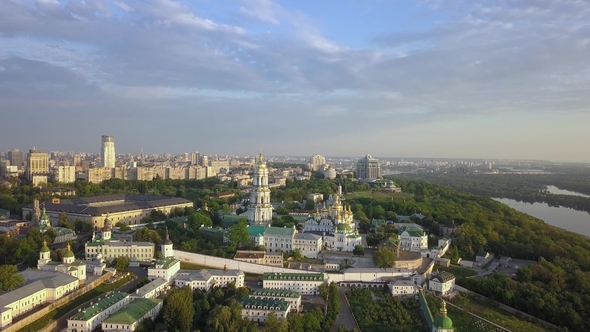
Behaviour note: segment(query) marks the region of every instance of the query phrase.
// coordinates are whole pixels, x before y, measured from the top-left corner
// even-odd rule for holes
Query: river
[[[555,186],[549,185],[546,190],[552,194],[557,194],[566,195],[579,196],[586,197],[590,198],[590,195],[588,195],[581,193],[571,191],[560,189]]]
[[[519,211],[530,215],[540,219],[551,225],[573,232],[590,237],[590,214],[583,211],[579,211],[565,207],[553,207],[543,203],[527,203],[505,198],[492,198],[495,200],[505,204]]]

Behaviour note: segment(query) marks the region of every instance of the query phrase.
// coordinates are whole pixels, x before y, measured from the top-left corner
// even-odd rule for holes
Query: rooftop
[[[93,317],[127,297],[130,295],[122,292],[114,292],[109,295],[103,298],[99,301],[91,306],[73,315],[69,320],[87,321]]]
[[[296,231],[294,228],[280,227],[268,227],[265,232],[264,235],[273,235],[288,236],[292,236]]]
[[[153,247],[155,243],[149,242],[142,242],[122,241],[114,240],[110,241],[96,240],[97,241],[87,242],[86,245],[89,246],[100,246],[121,247],[143,246],[146,246]]]
[[[122,309],[118,311],[103,321],[103,323],[110,324],[132,324],[144,317],[147,313],[160,304],[163,300],[155,299],[147,299],[139,298],[132,301],[126,306]]]
[[[261,289],[256,289],[252,291],[251,296],[274,297],[281,297],[296,298],[301,297],[301,293],[290,290],[284,289],[275,289],[263,288]]]
[[[321,236],[310,233],[298,233],[294,235],[294,239],[305,240],[316,240],[321,239]]]
[[[260,259],[264,258],[265,254],[265,252],[263,251],[244,251],[238,250],[235,255],[234,258],[234,259],[239,258],[243,259],[246,258],[253,258]]]
[[[78,282],[78,279],[69,275],[59,272],[47,271],[43,271],[29,269],[20,273],[24,276],[25,281],[25,285],[14,290],[0,295],[0,311],[2,311],[5,306],[27,297],[40,291],[49,288],[54,289],[74,282]]]
[[[173,257],[165,257],[167,258],[163,258],[159,259],[150,266],[150,269],[168,269],[174,265],[178,263],[178,264],[181,262]]]
[[[324,281],[324,277],[323,273],[278,273],[268,272],[263,274],[263,280],[291,280],[312,281]]]
[[[140,297],[143,297],[150,292],[168,283],[165,279],[161,278],[157,278],[140,288],[136,290],[136,295]]]
[[[94,216],[101,216],[110,213],[114,213],[138,210],[146,210],[169,205],[188,204],[193,204],[191,201],[178,197],[156,196],[132,194],[119,194],[111,195],[90,197],[67,199],[63,199],[57,204],[50,201],[42,202],[47,211],[73,213]],[[31,209],[34,205],[30,204],[25,207]]]
[[[290,304],[284,300],[280,299],[268,298],[260,298],[248,297],[239,300],[239,303],[244,307],[265,307],[269,310],[279,310],[284,311],[289,310]]]
[[[249,225],[247,228],[251,236],[260,237],[264,235],[266,228],[263,226],[255,226]]]
[[[455,276],[448,272],[444,271],[436,274],[433,274],[430,279],[432,279],[430,280],[436,279],[440,282],[446,282],[455,279]]]

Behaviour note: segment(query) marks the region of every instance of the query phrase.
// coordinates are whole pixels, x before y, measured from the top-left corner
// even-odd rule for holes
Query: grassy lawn
[[[487,303],[470,296],[463,295],[451,301],[451,303],[455,304],[475,314],[491,321],[512,331],[529,331],[534,332],[538,331],[540,332],[545,331],[545,329],[534,324],[516,317],[510,313],[498,308],[492,303]]]
[[[136,276],[132,274],[131,275],[123,278],[114,283],[110,284],[103,283],[86,293],[76,298],[72,301],[58,308],[53,310],[44,316],[17,331],[19,332],[35,332],[40,330],[49,324],[58,319],[77,307],[103,294],[118,288],[122,286],[133,279]]]
[[[399,193],[392,193],[376,191],[375,192],[371,191],[359,191],[357,192],[349,193],[344,196],[348,199],[352,199],[360,197],[364,197],[378,199],[392,199],[390,198],[399,199],[405,199],[413,197],[413,194]]]
[[[459,266],[455,266],[451,265],[450,267],[446,267],[438,265],[434,265],[436,266],[432,269],[435,270],[446,271],[451,273],[457,277],[457,278],[464,277],[464,278],[474,276],[478,274],[477,272],[471,269],[466,268]]]

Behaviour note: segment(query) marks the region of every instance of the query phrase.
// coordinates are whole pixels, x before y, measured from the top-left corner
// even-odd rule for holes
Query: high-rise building
[[[24,165],[24,153],[21,151],[17,149],[12,149],[14,150],[9,150],[7,154],[7,158],[10,162],[11,167],[12,166],[16,166],[20,169],[22,169]]]
[[[251,224],[269,226],[272,219],[272,206],[270,200],[270,189],[268,183],[268,177],[269,173],[265,162],[261,153],[256,160],[252,176],[253,183],[250,200],[250,205],[247,212],[248,214],[248,219]]]
[[[47,179],[49,172],[49,156],[47,152],[33,148],[29,151],[27,167],[27,176],[30,182],[31,181],[35,187],[36,186],[41,183],[47,183]]]
[[[115,163],[116,159],[115,152],[114,137],[112,136],[103,135],[102,138],[101,161],[101,167],[106,168],[115,168]]]
[[[320,171],[323,165],[324,166],[326,163],[326,158],[321,155],[315,155],[311,157],[310,162],[310,167],[311,171]]]
[[[55,175],[55,181],[61,183],[71,183],[75,182],[76,178],[76,167],[74,166],[57,166],[57,171]]]
[[[196,151],[196,152],[191,153],[191,158],[190,163],[191,161],[191,166],[195,166],[199,165],[200,161],[200,153]]]
[[[380,177],[380,169],[379,160],[371,157],[372,156],[368,155],[363,158],[359,159],[357,163],[357,178],[364,179],[376,179]]]

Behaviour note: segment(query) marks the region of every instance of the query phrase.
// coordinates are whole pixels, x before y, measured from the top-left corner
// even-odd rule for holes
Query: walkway
[[[343,326],[349,330],[356,329],[360,330],[353,315],[352,311],[350,307],[346,298],[345,293],[347,289],[346,287],[338,287],[340,307],[339,313],[336,320],[331,328],[331,332],[338,332],[338,327]]]

